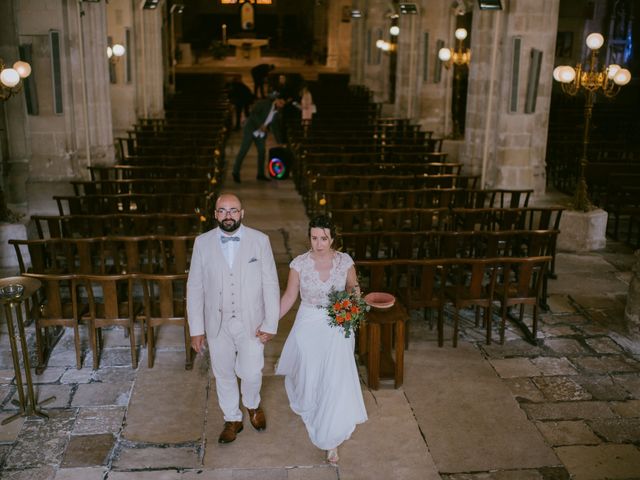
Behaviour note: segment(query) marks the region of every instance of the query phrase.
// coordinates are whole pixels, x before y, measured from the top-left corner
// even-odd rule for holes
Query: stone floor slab
[[[507,359],[500,359],[490,360],[491,364],[499,376],[503,378],[534,377],[542,374],[540,368],[533,364],[529,358],[509,358]]]
[[[555,338],[545,340],[545,345],[551,349],[555,352],[561,355],[578,355],[586,353],[586,349],[575,339],[561,338]],[[545,333],[553,333],[548,331]]]
[[[635,372],[639,371],[637,363],[619,355],[611,355],[613,356],[597,357],[577,357],[573,359],[576,366],[586,373],[595,374],[607,374],[614,373]]]
[[[463,342],[455,349],[426,346],[424,351],[409,350],[405,357],[406,378],[404,388],[426,439],[430,452],[439,471],[448,473],[542,467],[559,465],[558,460],[551,449],[546,445],[537,429],[528,421],[509,390],[489,365],[480,361],[481,355],[475,348]]]
[[[634,373],[627,374],[617,374],[611,375],[617,385],[619,385],[632,395],[632,397],[636,399],[640,399],[640,374]]]
[[[576,445],[593,445],[601,443],[600,440],[587,425],[584,421],[560,421],[556,422],[552,421],[550,422],[536,422],[536,425],[547,441],[553,446]]]
[[[568,359],[564,357],[557,358],[553,357],[538,357],[532,359],[531,362],[541,371],[542,375],[552,376],[559,375],[574,375],[578,373],[576,369]]]
[[[613,443],[629,443],[640,444],[640,419],[636,418],[609,418],[607,419],[600,419],[589,422],[589,425],[594,432],[607,441]]]
[[[327,465],[328,466],[316,467],[299,467],[288,469],[288,473],[287,480],[339,480],[339,468]]]
[[[619,346],[612,340],[608,337],[597,337],[593,338],[588,338],[585,340],[588,346],[592,349],[597,353],[604,354],[620,354],[621,350]]]
[[[196,468],[200,466],[200,461],[199,454],[194,447],[179,448],[171,447],[165,448],[147,447],[145,448],[125,448],[121,450],[117,459],[114,460],[113,465],[117,470],[138,469],[181,469]]]
[[[100,383],[80,384],[77,389],[71,404],[74,407],[116,406],[126,406],[129,402],[132,384],[131,382],[118,382],[116,383]]]
[[[235,480],[287,480],[288,474],[287,469],[281,468],[272,468],[270,469],[238,469],[233,471],[232,479]]]
[[[111,434],[100,434],[96,435],[72,435],[61,463],[61,467],[65,468],[88,467],[99,465],[105,465],[108,457],[115,443],[115,437]]]
[[[443,478],[446,480],[546,480],[538,470],[526,469],[528,470],[514,470],[493,472],[464,474],[459,474],[447,475]]]
[[[208,363],[204,364],[201,355],[197,357],[193,369],[189,371],[184,370],[184,359],[181,352],[157,352],[155,366],[149,370],[146,365],[146,361],[141,363],[137,379],[133,389],[127,415],[127,420],[123,435],[129,441],[156,443],[177,443],[197,441],[202,438],[206,396],[209,379]]]
[[[51,410],[47,421],[29,417],[25,422],[22,430],[13,448],[5,460],[5,468],[11,469],[40,467],[44,465],[56,465],[60,462],[68,441],[68,437],[72,428],[75,417],[75,410]]]
[[[91,435],[109,433],[115,434],[121,429],[126,409],[125,407],[84,407],[79,409],[76,420],[74,425],[73,434],[78,435]]]
[[[62,376],[60,382],[65,384],[88,383],[93,379],[94,370],[88,367],[83,368],[79,370],[73,367],[72,368],[68,368]]]
[[[545,398],[543,394],[531,379],[519,377],[520,378],[509,378],[504,380],[505,385],[509,388],[516,399],[520,401],[535,402],[542,402]]]
[[[610,402],[608,407],[618,415],[622,417],[635,418],[640,418],[640,400],[631,400],[623,402]]]
[[[640,471],[640,451],[637,447],[630,445],[605,444],[596,446],[570,446],[557,448],[556,453],[568,470],[573,480],[598,480],[607,479],[612,480],[637,478]]]
[[[105,467],[89,467],[85,468],[61,468],[56,472],[55,480],[102,480],[104,477],[107,470]]]
[[[534,377],[533,381],[543,394],[548,401],[572,401],[589,400],[592,398],[590,393],[577,383],[570,377],[557,376],[555,377]]]
[[[608,406],[606,402],[588,401],[580,402],[565,402],[534,404],[523,404],[522,408],[526,411],[529,418],[536,420],[572,420],[606,418],[614,417],[615,415]]]
[[[438,480],[440,476],[430,452],[416,424],[411,419],[411,407],[402,391],[392,390],[379,390],[377,391],[365,391],[364,397],[369,419],[363,424],[358,426],[351,439],[343,444],[339,450],[340,459],[339,466],[340,478],[359,480],[366,480],[376,478],[401,478],[405,480]]]
[[[626,400],[629,396],[627,391],[619,385],[614,382],[609,375],[586,375],[576,377],[575,380],[578,383],[591,394],[594,400]]]
[[[21,430],[25,420],[25,417],[20,417],[5,425],[2,425],[0,429],[0,442],[11,442],[15,441],[18,435]],[[13,415],[17,412],[12,412],[5,413],[0,413],[0,422]]]
[[[37,468],[30,468],[22,470],[10,471],[12,470],[2,470],[2,480],[54,480],[56,473],[54,467],[47,465]]]
[[[229,469],[209,470],[198,469],[194,471],[161,470],[151,471],[135,471],[127,472],[111,471],[107,480],[233,480],[233,470]]]

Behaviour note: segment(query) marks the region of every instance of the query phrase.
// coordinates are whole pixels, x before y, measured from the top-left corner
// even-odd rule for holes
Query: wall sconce
[[[119,59],[121,57],[125,54],[125,47],[120,44],[115,44],[112,46],[107,46],[107,57],[112,63],[116,63]]]
[[[440,49],[438,53],[438,57],[443,63],[446,68],[450,68],[452,64],[460,66],[467,65],[470,63],[471,51],[463,47],[463,42],[467,37],[468,33],[466,29],[462,28],[455,29],[455,36],[458,42],[455,50],[445,47]]]
[[[156,9],[158,5],[159,1],[160,0],[145,0],[144,4],[143,5],[143,9]]]
[[[381,50],[388,53],[390,52],[394,52],[396,49],[396,44],[394,43],[388,42],[382,39],[378,39],[376,42],[376,47]]]
[[[390,35],[394,36],[398,36],[400,32],[400,30],[399,26],[395,25],[394,25],[390,27],[389,31]]]
[[[17,61],[14,63],[12,68],[5,68],[4,62],[0,57],[0,100],[6,100],[21,91],[23,84],[22,80],[28,77],[31,73],[31,67],[28,62],[21,61]]]
[[[605,67],[601,70],[597,71],[597,53],[604,43],[604,37],[599,33],[592,33],[586,37],[586,44],[591,51],[588,68],[583,68],[582,64],[578,64],[575,69],[570,66],[558,66],[553,71],[553,78],[561,83],[562,90],[567,94],[573,96],[581,92],[585,93],[583,144],[578,182],[576,188],[573,205],[576,210],[589,211],[592,207],[588,197],[586,178],[586,168],[588,164],[587,153],[589,142],[592,111],[596,93],[601,92],[607,97],[613,97],[619,93],[621,87],[629,83],[631,79],[631,73],[626,69],[614,64]]]

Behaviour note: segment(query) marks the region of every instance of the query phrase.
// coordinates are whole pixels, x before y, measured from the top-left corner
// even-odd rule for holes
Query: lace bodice
[[[290,267],[296,270],[300,276],[300,291],[301,299],[303,303],[315,306],[323,305],[327,305],[328,294],[332,287],[336,290],[344,290],[346,285],[347,273],[349,269],[354,263],[348,254],[340,252],[335,252],[332,266],[329,277],[326,282],[321,281],[319,274],[315,267],[315,261],[311,258],[310,251],[298,256],[290,263]]]

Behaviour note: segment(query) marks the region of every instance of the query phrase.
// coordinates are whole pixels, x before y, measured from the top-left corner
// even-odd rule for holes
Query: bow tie
[[[240,237],[236,236],[221,236],[222,245],[230,241],[240,242]]]

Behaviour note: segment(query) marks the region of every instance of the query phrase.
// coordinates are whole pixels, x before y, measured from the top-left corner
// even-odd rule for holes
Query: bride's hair
[[[328,217],[324,215],[320,215],[311,219],[309,223],[308,231],[308,235],[310,238],[311,228],[317,228],[328,229],[331,237],[333,240],[336,236],[336,230],[334,225]]]

